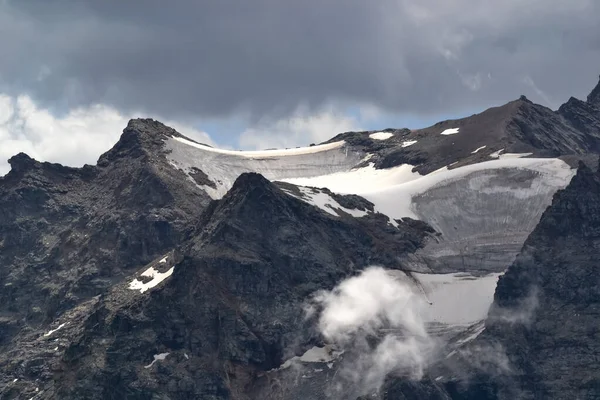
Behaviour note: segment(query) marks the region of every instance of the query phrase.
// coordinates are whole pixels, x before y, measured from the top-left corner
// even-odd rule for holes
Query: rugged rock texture
[[[289,393],[267,372],[314,346],[324,346],[323,340],[301,310],[306,298],[317,291],[334,287],[339,281],[372,264],[399,269],[405,256],[416,252],[436,232],[424,222],[407,219],[398,220],[396,228],[366,200],[358,196],[342,196],[321,189],[342,207],[367,213],[357,218],[342,212],[335,216],[294,197],[294,186],[272,183],[256,173],[241,174],[223,199],[212,201],[206,190],[225,187],[217,175],[197,166],[190,176],[171,164],[174,151],[193,158],[193,152],[164,144],[179,133],[153,120],[132,120],[115,147],[99,158],[98,165],[73,168],[38,162],[21,153],[11,159],[12,172],[0,179],[0,399],[253,399],[276,393],[283,400]],[[494,306],[484,332],[469,348],[435,366],[421,382],[389,378],[379,396],[384,399],[513,398],[599,398],[600,390],[598,363],[598,279],[596,259],[600,243],[600,177],[584,166],[567,189],[559,193],[498,287]],[[332,140],[347,140],[343,147],[331,149],[330,172],[337,172],[351,163],[374,163],[379,169],[409,162],[421,173],[484,161],[500,151],[577,159],[599,151],[599,86],[583,101],[572,99],[555,112],[522,99],[468,118],[442,122],[424,130],[389,130],[390,140],[372,140],[368,132],[343,134]],[[160,275],[167,279],[150,289],[132,290],[152,283]],[[439,135],[448,128],[460,128],[457,135]],[[304,172],[302,158],[297,158],[297,169]],[[522,184],[523,173],[514,176]],[[252,162],[262,165],[260,156]]]
[[[366,229],[363,223],[373,225],[373,221],[336,218],[286,194],[258,174],[243,174],[223,199],[211,205],[201,219],[191,240],[180,247],[173,259],[174,273],[164,285],[145,294],[130,290],[121,285],[96,304],[81,328],[85,332],[68,346],[54,376],[54,385],[45,389],[48,396],[85,399],[126,398],[216,399],[247,399],[246,391],[258,374],[280,366],[287,355],[283,352],[295,347],[301,352],[320,341],[311,325],[305,323],[301,304],[316,290],[332,288],[339,280],[372,263],[394,267],[395,256],[420,247],[427,232],[407,225],[389,232],[382,230],[376,235],[374,226]],[[165,359],[148,368],[154,354],[170,353]],[[387,220],[381,220],[381,226],[387,226]]]
[[[600,82],[599,82],[592,92],[588,95],[587,100],[588,103],[597,107],[600,107]]]
[[[413,131],[406,129],[395,130],[389,129],[383,131],[394,134],[391,138],[383,141],[368,138],[373,131],[344,133],[332,138],[330,142],[344,139],[354,146],[375,155],[366,162],[374,162],[377,168],[388,168],[402,164],[416,165],[414,170],[424,175],[443,167],[456,168],[466,165],[493,159],[495,153],[530,153],[534,156],[545,157],[555,157],[575,154],[579,156],[600,152],[600,83],[588,97],[587,102],[572,98],[556,111],[533,103],[524,96],[503,106],[491,108],[481,113],[465,118],[440,122],[430,127]],[[448,135],[440,135],[444,130],[458,127],[459,133]]]
[[[600,316],[600,276],[597,262],[600,245],[600,174],[592,171],[583,164],[569,186],[556,194],[552,206],[544,213],[539,224],[529,237],[516,261],[499,280],[493,305],[489,314],[485,332],[477,339],[475,346],[483,345],[488,352],[487,366],[494,370],[474,370],[478,375],[470,381],[453,387],[453,399],[594,399],[600,397],[600,330],[598,323]],[[495,357],[490,349],[496,349]]]

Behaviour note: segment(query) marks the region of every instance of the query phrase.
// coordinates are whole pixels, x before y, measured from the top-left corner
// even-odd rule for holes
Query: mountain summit
[[[593,90],[593,91],[589,94],[587,98],[587,102],[599,108],[600,108],[600,80],[598,84]]]
[[[594,267],[599,229],[597,163],[600,150],[599,86],[585,101],[571,98],[555,112],[523,98],[466,118],[444,121],[427,128],[342,133],[324,143],[309,147],[246,152],[214,148],[191,140],[152,118],[131,120],[116,145],[100,157],[97,165],[74,168],[39,162],[21,153],[10,159],[12,169],[0,183],[0,399],[177,399],[246,400],[264,398],[317,400],[380,398],[474,399],[598,397],[600,374],[594,364],[598,321]],[[498,374],[497,360],[506,361]],[[329,335],[332,322],[338,335]]]

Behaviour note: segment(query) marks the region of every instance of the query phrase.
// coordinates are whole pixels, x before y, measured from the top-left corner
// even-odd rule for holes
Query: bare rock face
[[[587,102],[592,105],[598,107],[596,108],[600,108],[600,81],[598,84],[588,96],[587,98]]]
[[[439,242],[443,233],[459,232],[460,224],[434,226],[408,218],[392,221],[377,212],[375,204],[357,195],[340,195],[321,188],[316,193],[333,199],[342,208],[361,211],[359,218],[343,211],[331,213],[299,199],[296,186],[270,181],[259,174],[237,172],[257,165],[272,174],[271,162],[257,155],[249,164],[238,160],[225,180],[216,175],[237,155],[215,152],[196,163],[196,153],[186,147],[193,141],[152,119],[131,120],[118,143],[93,166],[74,168],[39,162],[22,153],[11,158],[11,172],[0,179],[0,399],[240,399],[269,398],[278,386],[278,398],[323,399],[322,386],[336,370],[329,369],[294,393],[277,384],[275,372],[290,358],[325,343],[314,322],[302,312],[306,299],[319,290],[330,290],[344,279],[373,264],[392,269],[406,268],[405,260],[427,251],[426,243]],[[375,399],[510,399],[596,398],[600,396],[599,344],[600,298],[597,256],[600,245],[600,176],[582,163],[568,188],[559,192],[527,240],[519,256],[499,282],[484,332],[469,347],[471,353],[457,352],[417,381],[390,375]],[[328,174],[371,163],[378,169],[410,162],[420,174],[487,161],[501,153],[529,153],[537,157],[560,157],[575,166],[578,159],[596,162],[600,146],[600,85],[583,102],[572,98],[556,112],[521,99],[464,119],[442,122],[423,130],[391,129],[373,138],[373,132],[348,132],[331,140],[346,142],[328,149]],[[493,189],[525,186],[532,178],[525,172],[506,174],[505,181],[485,180]],[[480,368],[497,362],[497,358],[473,365],[490,346],[502,353],[503,368]],[[438,197],[464,201],[451,184],[436,186]],[[509,266],[491,265],[484,253],[480,271],[497,271]],[[174,164],[178,150],[188,158],[190,170]],[[304,156],[295,157],[296,174],[315,167],[306,168]],[[428,213],[437,203],[424,201],[420,212]],[[286,169],[286,160],[278,160],[275,170]],[[521,232],[524,238],[533,228],[533,223]],[[481,201],[497,196],[492,189]],[[206,194],[219,192],[218,201]],[[464,222],[471,229],[478,220]],[[452,372],[439,377],[435,371]],[[442,134],[458,129],[460,134]]]
[[[427,229],[407,226],[387,232],[387,220],[358,222],[352,218],[336,218],[284,193],[273,184],[258,174],[242,174],[224,198],[210,206],[201,218],[191,239],[178,248],[177,254],[167,256],[165,268],[174,267],[173,273],[165,285],[146,294],[119,286],[98,302],[84,325],[85,332],[66,349],[53,391],[59,398],[78,398],[99,399],[127,394],[133,398],[164,396],[171,398],[209,398],[214,399],[247,398],[244,392],[258,375],[280,366],[284,360],[284,350],[297,346],[299,350],[320,341],[302,312],[302,304],[311,293],[324,288],[331,288],[342,278],[371,262],[394,267],[394,256],[418,248],[427,234]],[[167,354],[166,358],[147,368],[155,355]],[[100,361],[97,348],[110,348]]]
[[[499,280],[495,295],[495,301],[489,313],[485,331],[476,341],[489,345],[485,348],[499,350],[496,359],[491,361],[504,366],[493,369],[494,373],[475,371],[476,378],[470,377],[470,381],[452,387],[454,399],[560,399],[567,398],[590,399],[600,397],[600,366],[597,361],[600,351],[600,329],[597,323],[600,317],[600,276],[597,260],[600,243],[600,174],[591,170],[582,164],[568,187],[555,195],[553,203],[543,215],[538,225],[529,237],[516,261]]]

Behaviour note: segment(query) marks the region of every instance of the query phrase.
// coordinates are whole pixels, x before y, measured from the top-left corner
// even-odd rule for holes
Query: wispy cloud
[[[407,283],[380,267],[372,267],[365,270],[359,275],[346,279],[331,291],[318,293],[313,299],[310,309],[312,313],[319,313],[318,324],[320,331],[326,340],[347,351],[353,361],[345,363],[339,373],[342,380],[350,382],[365,395],[381,388],[386,377],[392,372],[410,379],[418,379],[422,377],[425,367],[431,359],[437,343],[428,335],[424,322],[421,317],[421,310],[425,305],[422,299]],[[332,387],[333,392],[344,391],[344,384]]]

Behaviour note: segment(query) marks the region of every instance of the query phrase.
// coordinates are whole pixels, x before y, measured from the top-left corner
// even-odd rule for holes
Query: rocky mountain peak
[[[9,159],[8,161],[11,166],[11,170],[16,173],[20,173],[30,169],[36,165],[37,161],[32,158],[28,155],[22,152],[14,156]]]
[[[119,140],[115,146],[107,152],[100,156],[98,163],[99,166],[106,166],[111,162],[118,159],[125,158],[135,159],[159,152],[162,148],[163,140],[170,135],[179,135],[175,130],[159,122],[152,119],[131,119],[124,130]]]
[[[526,241],[519,255],[498,282],[494,299],[480,344],[490,341],[503,350],[497,360],[506,360],[509,368],[500,373],[493,373],[479,382],[473,381],[469,390],[455,397],[463,399],[480,398],[494,388],[494,399],[527,398],[595,398],[598,394],[597,378],[600,369],[593,357],[600,351],[599,330],[593,327],[600,316],[600,281],[597,264],[597,249],[600,244],[600,175],[580,162],[578,171],[566,188],[556,193],[551,206],[543,214],[538,225]],[[563,379],[562,371],[569,371],[569,379]],[[559,364],[561,371],[555,370]]]
[[[597,85],[588,96],[587,98],[587,102],[598,107],[600,107],[600,79]]]

